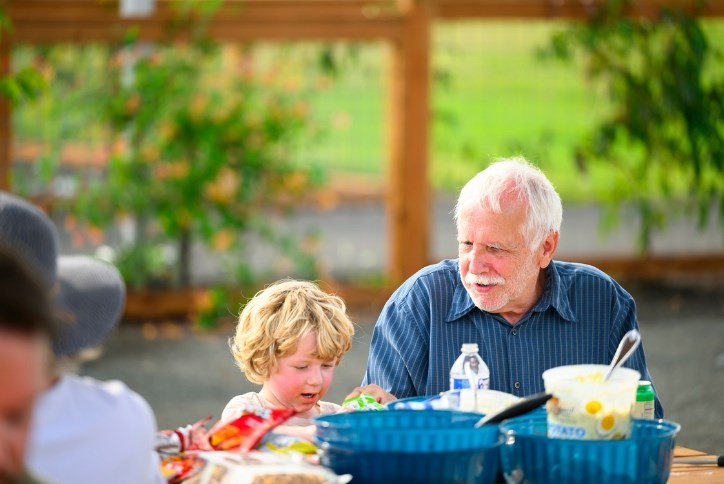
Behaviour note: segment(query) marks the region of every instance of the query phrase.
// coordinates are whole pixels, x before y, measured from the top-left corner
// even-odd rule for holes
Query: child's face
[[[296,350],[293,354],[277,359],[276,365],[272,370],[269,380],[264,385],[262,392],[267,400],[277,400],[269,402],[285,407],[294,409],[301,417],[311,417],[317,415],[315,405],[326,393],[332,382],[336,361],[323,361],[312,356],[316,351],[316,333],[311,333],[301,338]]]

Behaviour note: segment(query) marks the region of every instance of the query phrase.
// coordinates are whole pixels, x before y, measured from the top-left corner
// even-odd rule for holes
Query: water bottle
[[[478,353],[478,347],[477,343],[466,343],[462,345],[461,354],[454,363],[450,371],[450,390],[460,390],[468,388],[485,389],[489,389],[489,368]]]

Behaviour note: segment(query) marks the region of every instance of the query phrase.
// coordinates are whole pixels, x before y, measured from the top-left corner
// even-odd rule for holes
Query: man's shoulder
[[[435,278],[441,278],[456,279],[458,278],[459,270],[458,259],[446,259],[439,262],[422,268],[409,279],[408,280],[428,279]]]
[[[399,297],[408,297],[411,293],[426,292],[444,290],[454,291],[456,281],[459,281],[458,259],[446,259],[434,264],[426,266],[419,270],[405,281],[396,292]]]
[[[611,276],[594,266],[582,263],[554,260],[553,265],[560,277],[574,282],[583,279],[587,279],[598,280],[604,283],[611,283],[615,282]]]
[[[613,293],[628,294],[613,277],[596,267],[588,264],[573,262],[567,262],[555,260],[553,266],[558,278],[561,290],[567,291],[572,289],[593,288],[591,287],[612,289]]]
[[[65,388],[64,392],[72,395],[79,402],[86,406],[88,411],[96,414],[104,412],[113,416],[114,420],[142,422],[145,415],[147,423],[155,427],[155,416],[149,404],[142,396],[131,389],[124,383],[118,380],[102,381],[86,376],[66,375],[61,381]]]

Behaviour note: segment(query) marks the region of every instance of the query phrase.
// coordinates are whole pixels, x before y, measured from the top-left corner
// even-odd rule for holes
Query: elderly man
[[[0,482],[31,482],[24,470],[24,453],[35,399],[47,385],[47,373],[50,339],[53,332],[53,319],[46,293],[42,285],[24,265],[18,255],[6,248],[0,248]]]
[[[574,364],[608,364],[614,356],[618,343],[627,331],[638,328],[635,303],[630,294],[608,275],[591,266],[553,260],[559,237],[562,214],[561,198],[542,172],[521,157],[495,162],[471,179],[461,191],[455,211],[459,256],[422,269],[397,289],[385,306],[375,326],[363,385],[376,384],[400,398],[421,395],[435,395],[448,389],[449,371],[463,343],[477,343],[482,357],[490,369],[490,388],[522,396],[544,391],[542,372],[552,367]],[[641,345],[625,365],[640,372],[642,380],[651,380]],[[658,419],[663,416],[663,409],[657,397],[655,414]],[[377,399],[384,401],[394,397],[382,393]]]

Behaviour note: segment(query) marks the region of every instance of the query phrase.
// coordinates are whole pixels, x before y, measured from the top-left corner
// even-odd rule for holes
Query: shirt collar
[[[575,316],[570,304],[569,300],[566,296],[559,272],[558,272],[555,261],[551,261],[546,271],[546,285],[542,294],[539,300],[533,308],[533,312],[543,312],[552,306],[559,314],[564,319],[571,322],[575,321]]]
[[[540,298],[533,308],[532,312],[543,312],[552,306],[560,315],[564,319],[570,321],[575,321],[575,317],[568,299],[565,295],[561,283],[561,279],[554,261],[552,261],[546,270],[546,285]],[[473,302],[463,284],[461,279],[458,264],[453,297],[453,302],[447,315],[446,322],[454,321],[460,318],[476,307]]]
[[[472,310],[475,306],[462,282],[458,262],[454,284],[453,300],[447,315],[446,322],[455,321]]]

